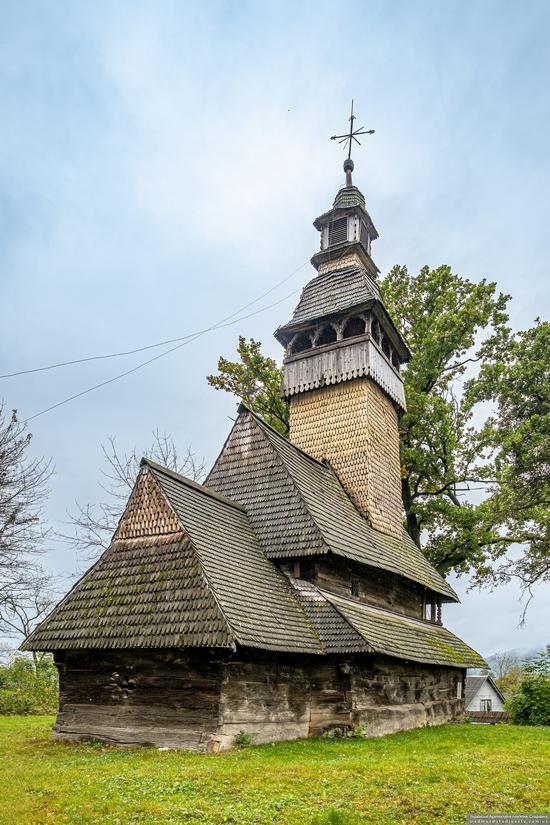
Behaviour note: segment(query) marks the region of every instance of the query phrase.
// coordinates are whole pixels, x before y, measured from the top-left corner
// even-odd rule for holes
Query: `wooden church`
[[[442,625],[442,604],[459,601],[454,591],[435,570],[403,529],[397,412],[406,406],[401,368],[411,354],[383,304],[370,246],[378,236],[360,191],[352,183],[353,161],[345,161],[346,183],[337,194],[332,208],[314,221],[321,237],[320,250],[311,259],[317,273],[304,288],[292,319],[274,333],[285,349],[282,393],[290,404],[290,434],[287,440],[242,404],[236,421],[203,486],[145,459],[110,547],[30,636],[23,649],[53,652],[60,676],[60,706],[54,729],[54,738],[161,746],[214,752],[231,747],[238,731],[250,732],[260,742],[312,736],[365,723],[371,736],[460,718],[466,668],[485,665],[481,657]]]

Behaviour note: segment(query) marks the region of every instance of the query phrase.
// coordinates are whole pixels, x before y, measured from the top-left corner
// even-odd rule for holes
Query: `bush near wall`
[[[45,656],[35,662],[32,658],[21,656],[15,656],[9,663],[0,665],[0,715],[30,715],[51,714],[57,712],[59,690],[57,670],[50,656]]]

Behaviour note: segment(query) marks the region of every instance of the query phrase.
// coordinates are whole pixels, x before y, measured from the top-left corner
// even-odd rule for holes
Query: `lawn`
[[[503,726],[452,725],[418,730],[373,740],[307,740],[249,748],[220,755],[201,755],[152,749],[121,750],[97,744],[61,744],[48,741],[52,717],[0,717],[0,822],[15,825],[27,823],[154,823],[160,825],[167,823],[272,823],[308,825],[315,822],[372,823],[379,825],[399,823],[464,823],[466,813],[543,812],[550,808],[550,729]]]

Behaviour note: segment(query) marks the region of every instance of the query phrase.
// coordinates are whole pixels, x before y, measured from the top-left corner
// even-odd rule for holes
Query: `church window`
[[[351,595],[357,598],[360,594],[360,579],[356,578],[351,578]]]
[[[337,334],[335,329],[331,324],[324,326],[320,333],[316,343],[319,346],[335,342],[337,339]]]
[[[329,226],[329,245],[333,245],[345,242],[348,240],[348,221],[347,216],[333,221]]]
[[[291,345],[291,353],[294,354],[310,349],[312,345],[311,340],[311,336],[306,333],[302,333],[295,338]]]
[[[343,337],[344,339],[364,334],[366,326],[364,319],[354,316],[348,319],[343,329]]]

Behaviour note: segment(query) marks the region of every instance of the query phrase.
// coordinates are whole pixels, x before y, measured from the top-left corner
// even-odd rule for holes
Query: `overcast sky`
[[[536,316],[549,317],[550,130],[550,5],[546,2],[452,2],[261,2],[38,2],[0,0],[0,151],[1,373],[142,346],[206,328],[253,301],[307,262],[319,243],[311,221],[328,208],[343,179],[341,150],[327,137],[345,129],[351,96],[361,123],[376,131],[357,152],[355,176],[380,234],[372,253],[383,274],[396,262],[412,269],[446,263],[472,280],[488,277],[513,296],[511,315],[515,328],[529,327]],[[157,426],[211,462],[219,451],[235,413],[234,401],[205,384],[220,354],[232,355],[238,333],[260,339],[275,358],[282,353],[271,332],[291,315],[299,290],[314,272],[308,264],[241,316],[284,298],[277,306],[204,336],[131,375],[32,420],[33,450],[53,459],[56,469],[47,516],[58,529],[74,500],[98,500],[102,441],[115,434],[121,450],[147,446]],[[516,586],[466,594],[467,579],[458,581],[462,606],[446,608],[446,624],[483,653],[546,643],[550,616],[549,588],[539,588],[524,630],[516,629],[521,608]],[[24,418],[136,365],[161,350],[0,381],[0,396]],[[57,545],[47,561],[59,574],[77,569],[73,552]]]

